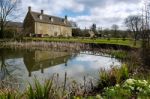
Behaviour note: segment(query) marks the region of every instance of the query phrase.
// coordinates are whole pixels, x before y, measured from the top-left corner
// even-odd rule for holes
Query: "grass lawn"
[[[25,37],[24,40],[28,40],[39,41],[46,41],[53,42],[51,41],[60,42],[73,42],[86,43],[90,43],[105,44],[111,44],[124,45],[132,47],[139,48],[140,46],[140,41],[139,43],[138,41],[136,46],[133,45],[133,40],[130,39],[122,40],[122,38],[110,38],[110,40],[102,38],[91,39],[89,38],[39,38],[35,37],[37,38],[33,37],[35,38],[31,37]]]

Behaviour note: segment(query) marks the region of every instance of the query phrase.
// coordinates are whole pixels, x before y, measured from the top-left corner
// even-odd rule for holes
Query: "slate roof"
[[[6,26],[10,27],[14,27],[23,28],[23,23],[19,22],[17,22],[7,21],[7,25]]]
[[[68,21],[64,19],[66,18],[62,18],[54,16],[43,14],[36,12],[32,12],[34,11],[30,12],[35,22],[47,23],[50,24],[59,25],[71,27],[71,23]],[[42,19],[40,19],[40,14],[42,17]],[[52,18],[53,21],[51,21]],[[64,21],[65,21],[65,22],[64,23]]]

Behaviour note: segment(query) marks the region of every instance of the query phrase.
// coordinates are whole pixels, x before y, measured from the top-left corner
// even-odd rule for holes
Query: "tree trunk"
[[[0,39],[4,38],[4,27],[5,26],[1,25],[0,35]]]
[[[135,33],[134,42],[134,46],[136,46],[136,43],[137,39],[136,35]]]

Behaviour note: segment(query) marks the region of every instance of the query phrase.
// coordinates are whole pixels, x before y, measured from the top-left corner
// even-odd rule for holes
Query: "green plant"
[[[0,92],[0,99],[20,99],[21,97],[20,93],[18,91],[14,90],[5,89],[1,89]]]
[[[103,90],[105,90],[103,94],[104,99],[130,99],[128,98],[132,96],[131,95],[130,90],[124,89],[118,84],[117,85],[112,87],[108,87]]]
[[[104,70],[101,70],[99,73],[99,77],[98,88],[102,89],[101,90],[105,87],[113,86],[117,83],[120,83],[127,79],[128,79],[129,75],[128,68],[126,64],[124,64],[120,67],[117,67],[117,66],[110,68],[112,69],[108,71]]]
[[[121,98],[121,99],[123,98],[127,99],[132,98],[144,98],[149,99],[150,97],[150,83],[145,80],[139,80],[131,79],[127,79],[124,83],[120,85],[118,84],[115,85],[115,86],[107,88],[105,88],[105,90],[103,94],[104,97],[108,99],[109,98],[118,98],[116,99]]]
[[[53,85],[52,80],[48,80],[43,84],[45,85],[40,84],[40,83],[36,78],[35,81],[35,88],[31,86],[33,85],[29,84],[29,87],[27,91],[27,95],[29,99],[50,99],[48,98],[52,95],[50,94],[53,94],[53,92],[52,85]]]
[[[128,56],[127,57],[128,53],[128,52],[120,50],[117,51],[113,50],[115,51],[111,51],[109,54],[113,57],[120,59],[126,59]]]
[[[150,97],[150,83],[149,83],[145,80],[138,80],[132,79],[128,79],[128,81],[127,79],[123,85],[123,88],[131,90],[132,94],[139,95],[140,96],[144,96],[149,95]]]
[[[104,87],[112,86],[116,84],[116,81],[115,76],[113,72],[114,71],[110,71],[102,70],[99,72],[99,78],[98,87],[101,91]]]
[[[126,64],[122,64],[122,65],[119,69],[115,70],[117,71],[116,74],[116,79],[117,83],[120,83],[125,80],[129,78],[129,73],[128,68]]]

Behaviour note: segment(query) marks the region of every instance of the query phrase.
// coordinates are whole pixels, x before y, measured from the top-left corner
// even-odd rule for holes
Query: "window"
[[[44,31],[40,30],[40,34],[43,34],[43,32]]]
[[[57,36],[57,32],[56,33],[55,31],[54,36]]]

